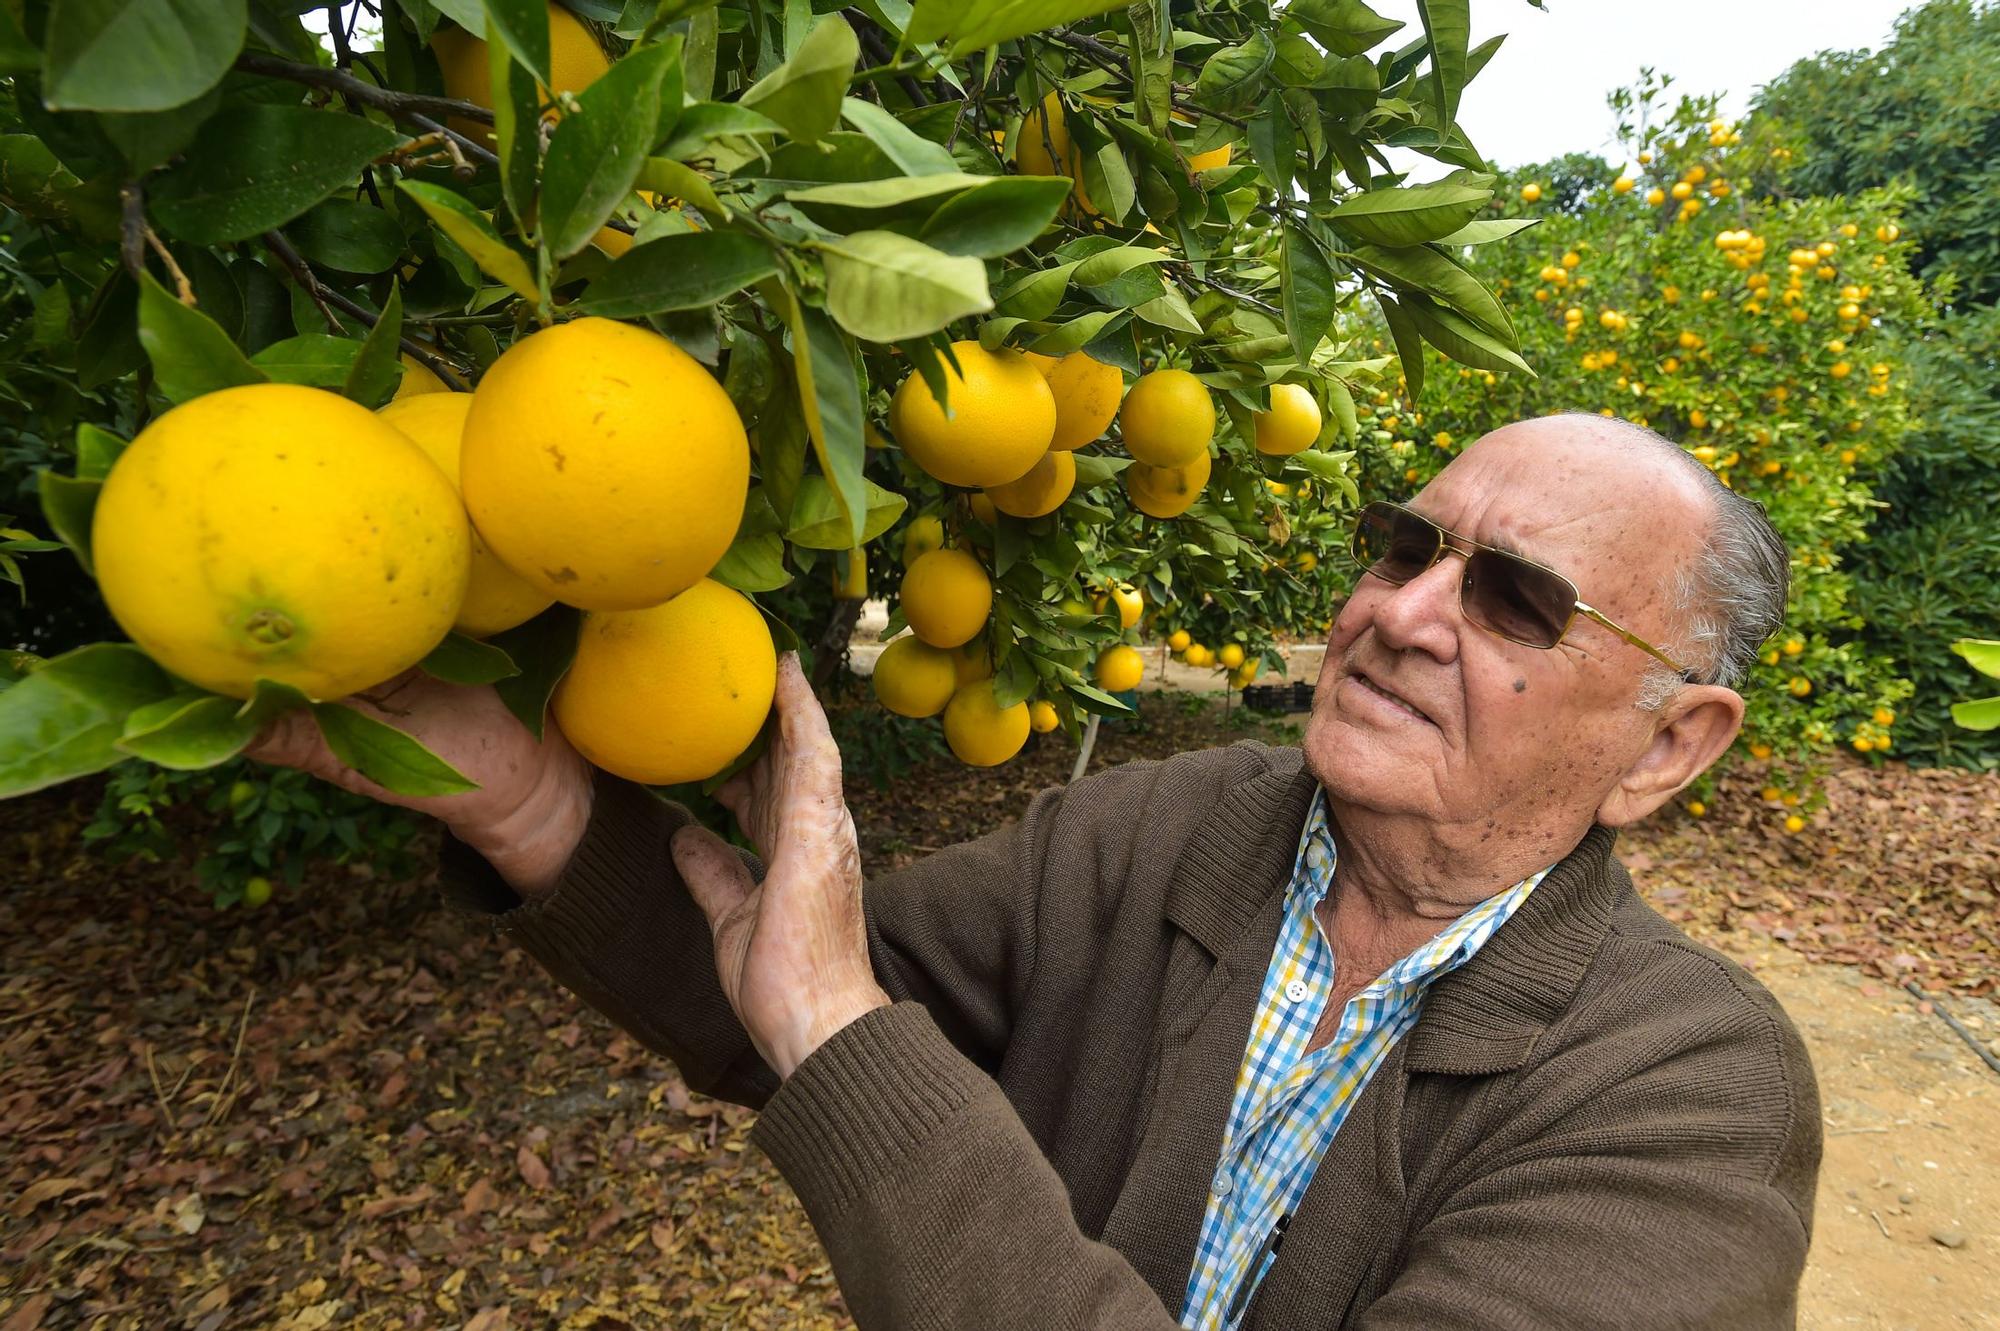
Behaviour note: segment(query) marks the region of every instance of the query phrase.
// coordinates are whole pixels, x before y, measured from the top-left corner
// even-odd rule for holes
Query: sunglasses
[[[1552,649],[1561,642],[1580,613],[1670,667],[1687,682],[1695,682],[1696,674],[1579,599],[1576,585],[1557,572],[1516,555],[1474,542],[1445,530],[1410,509],[1381,500],[1367,505],[1359,512],[1350,547],[1351,556],[1363,571],[1398,587],[1422,575],[1449,553],[1459,553],[1466,561],[1460,588],[1462,610],[1469,622],[1508,641],[1539,649]]]

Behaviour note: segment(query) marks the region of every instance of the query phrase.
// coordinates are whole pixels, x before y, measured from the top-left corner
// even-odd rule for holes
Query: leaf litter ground
[[[180,865],[103,866],[79,848],[96,791],[81,787],[0,805],[7,874],[0,915],[0,1331],[52,1328],[467,1328],[471,1331],[645,1327],[831,1328],[849,1325],[823,1253],[788,1189],[746,1141],[752,1113],[690,1095],[672,1071],[545,979],[528,959],[436,907],[433,886],[331,870],[257,913],[211,911]],[[1750,772],[1724,783],[1704,821],[1674,812],[1626,837],[1620,849],[1651,899],[1706,942],[1780,948],[1969,996],[1994,990],[2000,777],[1855,765],[1840,770],[1809,834],[1785,838]],[[879,788],[849,783],[873,872],[1001,825],[1035,792],[1066,777],[1075,749],[1057,734],[992,773],[931,759]],[[1167,695],[1148,695],[1140,722],[1104,728],[1095,766],[1254,737],[1283,742],[1297,733]]]

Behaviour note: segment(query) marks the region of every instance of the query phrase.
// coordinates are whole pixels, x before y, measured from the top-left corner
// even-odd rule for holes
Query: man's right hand
[[[309,712],[302,709],[282,715],[244,751],[248,758],[307,771],[344,789],[439,818],[461,840],[479,852],[525,897],[549,892],[580,841],[588,821],[592,791],[591,769],[549,719],[540,742],[508,709],[491,686],[452,685],[412,670],[382,685],[342,701],[410,735],[479,786],[476,790],[447,796],[409,797],[393,794],[340,761],[327,746]]]

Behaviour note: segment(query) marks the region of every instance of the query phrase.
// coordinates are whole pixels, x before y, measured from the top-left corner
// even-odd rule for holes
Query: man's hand
[[[703,828],[689,825],[671,843],[674,861],[695,900],[710,920],[721,986],[759,1053],[784,1078],[821,1043],[857,1017],[891,1001],[873,978],[862,910],[860,861],[854,823],[844,802],[839,751],[795,654],[781,657],[776,691],[777,733],[762,757],[716,792],[767,862],[767,876],[758,885],[725,841]]]
[[[279,716],[244,752],[249,758],[300,769],[350,791],[439,818],[461,840],[480,852],[525,897],[549,891],[580,841],[589,817],[592,789],[590,768],[548,720],[541,742],[513,716],[492,687],[445,684],[414,669],[385,684],[342,701],[410,735],[473,781],[480,789],[450,796],[406,797],[389,792],[340,761],[327,746],[310,713],[302,709]]]

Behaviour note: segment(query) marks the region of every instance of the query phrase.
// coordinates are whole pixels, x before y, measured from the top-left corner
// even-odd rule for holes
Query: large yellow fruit
[[[1104,364],[1079,351],[1040,366],[1054,398],[1057,415],[1051,450],[1072,451],[1101,437],[1117,415],[1123,391],[1122,372],[1115,366]]]
[[[567,10],[551,2],[548,7],[552,92],[581,92],[609,69],[609,62],[586,26]],[[440,27],[431,40],[447,95],[490,108],[493,102],[487,42],[458,27]],[[452,129],[489,146],[493,136],[491,127],[455,116],[448,123]],[[551,100],[551,89],[539,89],[542,101]]]
[[[1076,465],[1072,453],[1050,449],[1025,476],[1006,484],[987,488],[985,493],[997,510],[1021,518],[1036,518],[1055,511],[1068,498],[1074,487],[1076,476]]]
[[[991,679],[975,681],[958,689],[946,709],[943,723],[947,742],[955,756],[968,765],[978,767],[998,766],[1019,753],[1030,730],[1029,708],[1025,700],[1005,709],[998,707]]]
[[[95,509],[91,544],[100,590],[114,617],[131,639],[170,672],[214,692],[247,699],[259,677],[292,685],[317,699],[337,698],[385,681],[420,661],[450,630],[465,592],[470,558],[470,530],[449,478],[414,443],[366,409],[328,391],[291,385],[261,384],[218,390],[170,410],[142,431],[112,467]]]
[[[952,648],[971,641],[985,625],[992,606],[991,582],[977,558],[959,549],[942,549],[920,556],[907,570],[900,588],[900,603],[906,621],[916,636],[935,648]]]
[[[1203,452],[1187,465],[1176,467],[1156,467],[1137,462],[1123,471],[1123,479],[1132,504],[1148,516],[1164,519],[1177,517],[1188,509],[1200,495],[1209,478],[1212,464],[1208,454]]]
[[[400,353],[399,359],[403,368],[401,378],[393,398],[400,399],[418,395],[443,393],[451,391],[449,387],[436,373],[407,353]]]
[[[895,393],[891,409],[895,437],[913,461],[933,477],[951,486],[978,487],[1003,484],[1021,477],[1048,451],[1056,426],[1056,403],[1046,380],[1022,354],[1009,348],[989,353],[974,339],[952,344],[960,372],[954,375],[947,365],[949,417],[940,406],[919,374],[912,372]]]
[[[601,318],[584,318],[539,331],[516,343],[491,366],[473,397],[461,458],[466,509],[496,556],[544,592],[568,604],[592,610],[635,609],[659,604],[703,579],[734,541],[747,493],[751,458],[743,425],[726,393],[699,363],[657,333]]]
[[[453,628],[472,637],[484,637],[519,625],[548,607],[553,599],[496,559],[475,530],[471,536],[471,566],[467,589]],[[418,444],[457,487],[464,425],[472,400],[470,393],[427,393],[392,401],[377,414]]]
[[[762,615],[745,596],[718,582],[704,578],[665,604],[630,611],[599,611],[586,615],[573,663],[553,695],[552,706],[557,726],[587,760],[609,772],[645,784],[664,785],[703,780],[722,770],[754,741],[770,710],[776,682],[776,652]]]
[[[935,648],[912,636],[898,638],[888,644],[877,659],[872,677],[874,693],[885,708],[904,717],[922,718],[933,716],[944,710],[959,685],[956,663],[952,652]]]
[[[1116,584],[1110,590],[1110,601],[1116,608],[1121,629],[1129,629],[1137,625],[1144,611],[1144,597],[1138,589],[1128,584]]]
[[[924,554],[942,548],[944,543],[944,529],[941,520],[936,515],[922,515],[913,519],[905,530],[903,540],[903,561],[906,566]]]
[[[1096,660],[1094,673],[1099,686],[1107,692],[1115,693],[1127,691],[1136,687],[1143,677],[1143,659],[1137,649],[1125,644],[1117,644],[1104,651]]]
[[[1044,699],[1038,699],[1031,703],[1029,709],[1030,728],[1035,733],[1050,733],[1060,726],[1060,718],[1052,703]]]
[[[1215,408],[1207,387],[1188,370],[1161,369],[1142,376],[1127,394],[1119,412],[1123,442],[1129,454],[1140,462],[1157,467],[1180,467],[1206,451],[1215,429]]]
[[[1305,450],[1318,439],[1322,421],[1320,406],[1307,388],[1292,384],[1276,384],[1271,389],[1271,411],[1254,413],[1255,446],[1260,453],[1278,456],[1289,456]]]
[[[1188,164],[1191,171],[1198,171],[1228,166],[1231,162],[1233,154],[1233,144],[1225,144],[1207,152],[1189,155]]]
[[[960,687],[979,680],[992,678],[994,673],[990,648],[986,639],[982,636],[974,638],[950,653],[954,667],[956,683]]]

